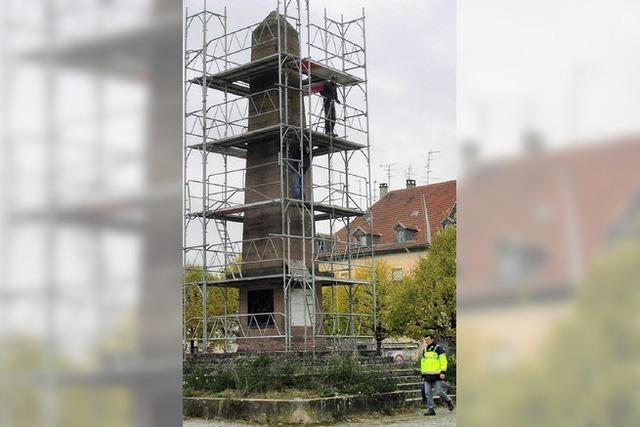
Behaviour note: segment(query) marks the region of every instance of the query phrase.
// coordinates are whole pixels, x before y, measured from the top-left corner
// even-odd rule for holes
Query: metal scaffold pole
[[[201,230],[202,254],[202,273],[201,280],[202,302],[202,345],[205,350],[208,346],[208,339],[207,280],[207,214],[201,216],[202,226]],[[201,156],[202,204],[203,213],[207,211],[208,205],[207,170],[207,157],[208,153],[206,148],[207,138],[207,87],[204,83],[202,86],[202,123]],[[206,82],[207,76],[207,28],[209,20],[207,13],[207,0],[204,0],[204,10],[202,32],[202,49],[201,53],[202,61],[202,79]]]
[[[187,203],[187,190],[186,185],[187,179],[187,155],[186,122],[188,90],[187,75],[187,64],[189,60],[187,52],[188,46],[188,37],[190,25],[189,12],[189,8],[186,6],[184,14],[184,35],[183,48],[184,52],[183,61],[183,121],[183,129],[182,142],[183,146],[182,155],[183,167],[182,171],[183,187],[182,185],[183,193],[182,197],[183,205],[183,218],[185,218],[188,206]],[[182,340],[183,350],[187,351],[188,334],[187,330],[188,314],[184,309],[188,303],[188,285],[186,282],[186,272],[182,271],[182,302],[183,306],[182,319]],[[182,228],[182,245],[185,249],[188,243],[186,233],[187,228],[186,219],[183,219]],[[182,262],[183,268],[187,266],[187,259],[186,252],[183,248],[182,254]]]
[[[368,188],[367,216],[369,224],[369,230],[373,231],[373,214],[371,207],[374,201],[372,200],[371,173],[371,165],[370,142],[369,129],[370,117],[369,112],[368,81],[366,47],[366,22],[365,9],[362,7],[362,38],[363,42],[364,72],[364,93],[366,117],[365,116],[366,130],[366,147]],[[377,295],[376,288],[377,284],[375,258],[374,246],[371,245],[370,259],[371,263],[372,299],[373,315],[373,329],[375,335],[378,324],[377,315]]]

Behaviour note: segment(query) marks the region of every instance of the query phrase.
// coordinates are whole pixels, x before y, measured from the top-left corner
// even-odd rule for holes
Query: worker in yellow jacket
[[[442,380],[446,378],[447,364],[447,358],[444,349],[440,345],[435,342],[435,337],[433,333],[429,333],[423,337],[422,356],[420,362],[420,366],[423,382],[421,390],[423,403],[427,404],[427,412],[423,415],[435,415],[435,407],[432,394],[432,389],[445,401],[449,410],[453,410],[454,406],[452,400],[444,391],[442,387]]]

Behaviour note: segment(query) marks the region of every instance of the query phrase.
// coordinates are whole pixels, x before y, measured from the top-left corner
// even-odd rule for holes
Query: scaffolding
[[[177,425],[179,410],[167,398],[163,384],[178,386],[176,366],[180,359],[166,356],[176,349],[171,329],[181,320],[175,305],[180,292],[168,266],[178,267],[177,251],[156,250],[179,245],[181,231],[175,228],[180,200],[180,165],[178,161],[181,117],[180,54],[180,40],[183,22],[182,7],[163,0],[135,0],[126,2],[35,0],[27,2],[5,2],[0,13],[1,122],[0,129],[0,190],[4,210],[0,214],[0,358],[0,425]],[[84,411],[77,411],[77,400],[66,397],[81,389]],[[115,390],[119,405],[109,405]],[[19,409],[28,404],[30,411]]]
[[[376,316],[374,264],[372,242],[361,239],[340,240],[335,232],[344,227],[352,237],[351,220],[366,215],[370,236],[373,220],[370,215],[371,193],[365,23],[365,14],[350,20],[329,18],[325,9],[322,25],[312,24],[309,0],[277,0],[275,9],[266,20],[231,30],[226,7],[215,11],[207,0],[187,1],[185,17],[184,100],[184,188],[183,264],[185,268],[183,334],[185,349],[194,342],[202,349],[212,346],[233,352],[244,340],[277,342],[269,348],[282,350],[351,349],[373,345]],[[281,290],[272,298],[281,299],[264,310],[238,309],[237,294],[260,283],[276,283]],[[336,112],[334,133],[325,133],[325,117],[319,88],[333,76],[338,84],[339,107]],[[269,140],[278,140],[278,155],[256,163],[252,150]],[[278,215],[279,225],[257,237],[250,233],[262,216],[266,227],[274,215]],[[273,74],[276,82],[256,90],[255,80]],[[274,53],[256,56],[254,52],[276,44]],[[212,294],[216,293],[216,313],[210,313]],[[339,310],[338,293],[347,299]],[[307,159],[309,172],[305,172],[305,155]]]

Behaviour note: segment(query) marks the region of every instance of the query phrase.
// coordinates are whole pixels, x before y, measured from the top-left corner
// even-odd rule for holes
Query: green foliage
[[[383,392],[392,391],[396,389],[397,384],[389,379],[380,378],[380,376],[366,371],[358,362],[357,358],[343,357],[335,357],[320,374],[318,388],[324,389],[325,394],[371,394]]]
[[[454,335],[456,326],[456,231],[455,226],[448,226],[436,235],[428,249],[427,255],[421,259],[410,275],[403,280],[388,286],[387,293],[380,298],[381,307],[380,314],[383,324],[393,336],[406,336],[418,339],[429,329],[434,330],[440,335]]]
[[[202,325],[200,321],[203,312],[202,307],[203,300],[202,288],[203,274],[202,267],[194,265],[187,265],[185,268],[185,275],[184,279],[185,287],[184,315],[187,331],[187,336],[202,336]],[[208,287],[207,292],[207,313],[210,315],[222,315],[226,312],[224,308],[225,294],[227,301],[227,313],[238,313],[239,299],[238,289],[229,288]],[[206,275],[207,280],[212,280],[216,277],[211,274]]]
[[[37,336],[7,335],[0,336],[0,395],[0,426],[34,426],[43,425],[52,419],[47,407],[47,400],[43,398],[43,382],[37,379],[45,372],[50,370],[55,375],[59,374],[83,377],[89,376],[94,372],[93,367],[87,367],[52,347]],[[104,404],[101,422],[105,427],[114,427],[132,424],[131,413],[131,396],[126,389],[118,385],[84,381],[59,381],[54,390],[55,396],[57,425],[72,427],[81,427],[95,424],[95,408]],[[110,332],[105,334],[106,340],[111,338]]]
[[[401,281],[393,281],[390,267],[383,261],[376,261],[374,270],[376,286],[376,299],[378,319],[385,330],[385,336],[406,336],[418,339],[429,329],[437,331],[439,335],[455,336],[456,319],[456,226],[448,226],[435,236],[428,251],[408,277]],[[323,289],[323,311],[344,313],[350,311],[350,303],[355,313],[373,313],[373,297],[372,288],[367,286],[338,286]],[[371,269],[359,268],[354,271],[354,279],[371,279]]]
[[[361,365],[356,358],[336,356],[325,362],[303,364],[299,361],[272,359],[268,356],[262,355],[254,359],[229,362],[222,365],[186,367],[183,378],[184,396],[200,396],[232,393],[237,396],[260,395],[291,390],[313,393],[322,396],[328,396],[350,394],[371,394],[392,391],[397,388],[396,381],[371,372],[367,365]]]
[[[640,309],[640,294],[637,287],[640,282],[640,245],[636,243],[625,243],[613,249],[597,263],[579,289],[575,304],[545,345],[538,348],[534,358],[514,367],[492,370],[466,363],[479,355],[466,345],[465,368],[462,372],[465,387],[461,387],[466,407],[460,414],[464,425],[523,426],[560,426],[575,427],[636,426],[640,417],[640,398],[638,392],[640,377],[638,366],[640,351],[639,317]],[[482,352],[488,351],[485,342],[474,345]],[[487,398],[487,390],[491,390],[491,398]]]
[[[347,313],[350,311],[350,297],[353,313],[373,314],[374,296],[372,286],[362,285],[355,286],[341,286],[327,287],[323,288],[323,298],[322,303],[324,312]],[[378,313],[385,310],[385,305],[386,297],[392,284],[390,267],[384,261],[376,261],[374,267],[373,273],[375,276],[377,304],[377,309]],[[372,280],[372,272],[370,268],[366,268],[360,267],[355,269],[353,277],[359,280]],[[370,330],[363,332],[373,333],[373,323]]]

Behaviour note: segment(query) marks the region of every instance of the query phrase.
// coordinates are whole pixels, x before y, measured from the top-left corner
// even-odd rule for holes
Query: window
[[[414,239],[414,238],[417,233],[417,231],[398,227],[396,230],[396,243],[403,243],[410,240]]]
[[[505,283],[514,283],[532,276],[545,266],[547,256],[546,251],[542,248],[517,240],[503,237],[498,239],[497,244],[497,267],[499,279]]]
[[[415,239],[418,230],[414,228],[408,227],[401,223],[397,223],[394,227],[395,235],[395,243],[403,243]]]
[[[328,238],[318,238],[317,243],[318,252],[326,252],[331,251],[332,247],[332,240]]]
[[[274,306],[273,289],[266,289],[264,290],[260,290],[248,291],[247,296],[248,314],[259,314],[255,316],[249,317],[249,327],[261,327],[274,326],[273,316],[267,315],[259,315],[260,313],[274,313]]]
[[[395,281],[399,281],[403,279],[403,269],[400,267],[396,268],[393,268],[392,271],[392,280]]]
[[[441,227],[443,230],[446,226],[451,225],[456,225],[457,219],[457,206],[455,203],[454,205],[447,216],[441,223]]]
[[[375,243],[379,236],[380,235],[374,234],[375,235],[363,232],[360,228],[353,233],[353,237],[352,241],[359,246],[364,247],[370,246]]]

